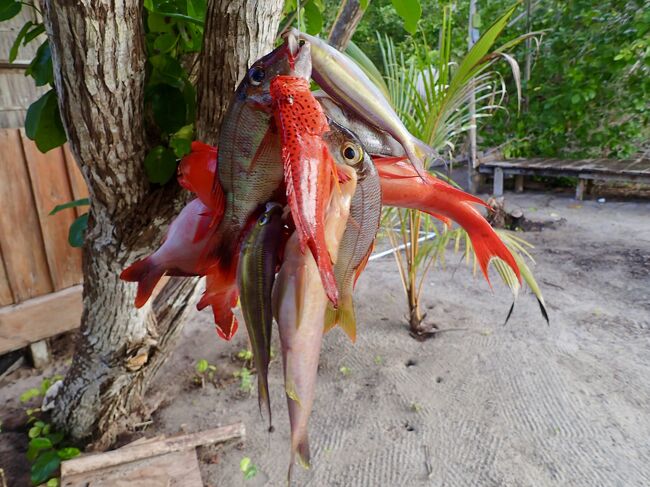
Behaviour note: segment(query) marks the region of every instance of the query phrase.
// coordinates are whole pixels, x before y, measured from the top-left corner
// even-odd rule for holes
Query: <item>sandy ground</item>
[[[405,322],[405,302],[394,262],[390,257],[372,262],[357,286],[358,340],[354,346],[339,329],[327,335],[321,357],[317,395],[310,426],[313,469],[294,468],[294,485],[321,486],[650,486],[650,202],[576,202],[569,197],[527,193],[506,196],[510,205],[520,205],[529,219],[559,222],[552,228],[524,234],[535,245],[536,273],[549,307],[551,326],[546,325],[531,294],[521,295],[509,324],[501,325],[512,300],[494,272],[495,291],[451,256],[445,269],[436,269],[428,277],[423,299],[428,316],[444,329],[462,328],[421,344],[409,337]],[[245,347],[245,333],[241,332],[231,344],[217,340],[208,313],[196,313],[186,328],[180,345],[163,371],[159,387],[167,396],[166,405],[156,413],[146,435],[198,430],[242,420],[246,424],[248,438],[241,444],[231,444],[203,453],[202,475],[207,486],[285,486],[289,456],[289,430],[279,357],[272,362],[270,375],[275,432],[270,434],[258,410],[256,393],[242,394],[237,381],[201,388],[192,385],[193,364],[202,357],[217,365],[220,376],[229,376],[238,365],[231,356]],[[249,457],[259,470],[254,478],[245,482],[238,466],[243,457]],[[18,396],[16,383],[0,390],[0,400]]]

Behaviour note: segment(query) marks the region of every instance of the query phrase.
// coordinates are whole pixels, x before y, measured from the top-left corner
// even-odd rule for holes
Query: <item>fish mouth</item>
[[[300,38],[300,32],[295,29],[291,29],[284,36],[287,53],[292,69],[294,75],[309,79],[311,76],[312,65],[311,60],[311,47],[309,42]]]

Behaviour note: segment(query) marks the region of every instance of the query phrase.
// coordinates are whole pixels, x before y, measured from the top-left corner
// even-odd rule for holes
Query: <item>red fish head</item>
[[[300,40],[294,35],[290,33],[285,36],[283,44],[255,62],[249,70],[237,89],[236,94],[236,100],[255,104],[270,109],[271,99],[269,94],[271,81],[277,76],[294,76],[309,79],[311,75],[311,54],[309,42]]]

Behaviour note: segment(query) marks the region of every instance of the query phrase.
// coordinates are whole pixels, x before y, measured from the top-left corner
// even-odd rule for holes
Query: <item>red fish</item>
[[[271,83],[270,91],[273,102],[275,120],[280,132],[287,199],[300,241],[300,248],[303,253],[308,246],[315,259],[327,297],[335,306],[338,301],[338,292],[333,270],[332,261],[325,243],[324,212],[331,193],[332,175],[336,171],[333,160],[321,135],[329,131],[328,123],[321,107],[311,93],[309,81],[300,77],[278,76]]]
[[[511,253],[479,211],[472,204],[487,206],[481,199],[454,187],[438,178],[426,173],[423,180],[409,162],[402,161],[395,162],[396,158],[375,157],[374,161],[380,176],[383,204],[388,205],[421,210],[443,220],[452,219],[467,231],[471,241],[481,270],[489,284],[488,265],[492,258],[498,257],[508,264],[521,282],[519,267]]]
[[[212,269],[206,276],[206,288],[204,293],[197,305],[197,310],[202,310],[208,306],[212,307],[215,324],[218,335],[224,340],[229,341],[234,335],[238,328],[238,323],[232,311],[237,304],[239,293],[236,282],[236,274],[231,273],[237,268],[236,262],[230,273],[223,271],[217,267]]]
[[[200,262],[200,257],[207,243],[207,229],[213,217],[209,210],[198,198],[188,203],[178,216],[171,224],[163,243],[159,249],[150,256],[135,262],[121,273],[120,278],[125,281],[139,283],[135,303],[136,308],[140,308],[147,302],[160,278],[165,274],[176,276],[189,276],[202,275],[205,271]],[[194,240],[195,235],[202,235],[202,239]]]
[[[191,147],[191,153],[187,155],[182,159],[178,169],[178,181],[181,186],[195,194],[201,201],[206,206],[211,210],[223,214],[223,210],[225,205],[224,194],[221,184],[214,184],[215,176],[217,172],[217,148],[199,141],[193,141]],[[218,214],[215,218],[221,218]]]

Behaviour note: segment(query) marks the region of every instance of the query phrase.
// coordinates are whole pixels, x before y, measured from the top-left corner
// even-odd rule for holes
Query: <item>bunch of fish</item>
[[[270,359],[272,325],[275,317],[281,341],[285,386],[290,418],[292,463],[295,456],[306,466],[310,460],[307,426],[313,403],[322,335],[337,324],[354,340],[357,332],[352,296],[354,285],[368,261],[380,223],[382,205],[420,209],[449,224],[451,219],[467,230],[486,280],[490,258],[499,257],[520,277],[515,259],[473,204],[486,206],[483,201],[458,189],[424,171],[423,161],[434,152],[410,134],[385,98],[355,63],[320,39],[293,30],[285,36],[283,44],[253,64],[235,92],[221,128],[218,149],[196,141],[179,166],[178,183],[196,195],[172,223],[161,247],[152,255],[131,265],[121,273],[122,279],[139,283],[135,305],[140,308],[148,301],[157,282],[165,274],[176,276],[206,276],[206,291],[196,307],[212,307],[218,335],[229,341],[239,328],[233,310],[239,300],[252,348],[258,376],[259,405],[272,421],[267,378]],[[312,77],[325,92],[314,93],[309,89]]]

